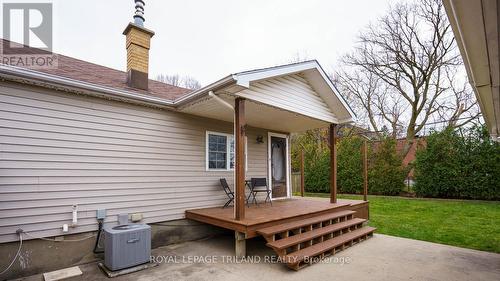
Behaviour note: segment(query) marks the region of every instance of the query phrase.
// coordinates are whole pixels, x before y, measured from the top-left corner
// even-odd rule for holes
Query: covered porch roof
[[[445,0],[443,2],[462,56],[469,79],[470,83],[473,87],[485,120],[493,140],[500,141],[500,49],[499,45],[500,37],[500,0]]]
[[[305,62],[249,71],[233,74],[175,101],[178,106],[177,110],[185,113],[232,122],[234,117],[233,105],[236,98],[243,98],[247,100],[245,113],[246,123],[250,126],[285,132],[298,132],[310,129],[325,127],[329,124],[338,124],[351,122],[354,114],[349,106],[334,86],[318,62],[314,60]]]

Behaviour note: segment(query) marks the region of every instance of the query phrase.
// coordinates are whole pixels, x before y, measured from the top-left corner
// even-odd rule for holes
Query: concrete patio
[[[274,255],[273,251],[264,245],[263,240],[253,239],[248,242],[248,254],[255,259],[261,259],[261,263],[241,262],[237,263],[227,261],[233,254],[233,236],[219,236],[200,241],[195,241],[158,248],[153,251],[153,256],[163,256],[159,259],[169,259],[169,263],[162,263],[158,267],[114,278],[115,281],[134,280],[315,280],[321,279],[355,280],[500,280],[500,254],[491,253],[378,234],[355,247],[347,249],[321,263],[306,268],[298,272],[290,270],[284,265],[263,261],[268,257]],[[79,266],[84,275],[69,280],[109,280],[98,268],[96,262]],[[43,280],[42,275],[35,275],[21,280]],[[193,262],[195,258],[203,258],[207,263]]]

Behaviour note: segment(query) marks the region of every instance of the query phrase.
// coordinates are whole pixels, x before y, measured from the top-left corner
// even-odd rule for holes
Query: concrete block
[[[74,266],[76,267],[72,267],[45,273],[43,275],[45,281],[54,281],[66,279],[68,278],[82,275],[82,272],[78,266]]]

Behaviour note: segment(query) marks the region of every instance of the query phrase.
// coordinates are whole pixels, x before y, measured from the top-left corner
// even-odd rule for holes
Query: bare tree
[[[189,76],[186,76],[182,78],[182,83],[183,87],[190,89],[197,89],[201,88],[201,85],[199,81],[194,78]]]
[[[449,90],[453,92],[449,97],[438,101],[439,105],[439,109],[437,112],[439,117],[438,120],[443,120],[447,121],[447,126],[454,127],[461,127],[469,123],[474,120],[480,115],[480,111],[473,91],[472,91],[468,82],[457,79],[457,69],[446,69],[446,81],[449,86]]]
[[[297,63],[304,62],[310,60],[308,53],[305,51],[296,51],[291,57],[290,59],[285,62],[286,63]]]
[[[180,82],[181,82],[180,78],[178,74],[171,75],[165,74],[159,74],[158,76],[157,74],[156,80],[164,83],[179,87],[181,86]]]
[[[343,67],[335,74],[335,79],[348,98],[364,112],[360,117],[369,123],[375,131],[381,132],[384,126],[390,128],[392,137],[406,135],[408,149],[415,138],[430,121],[445,120],[451,126],[463,125],[478,116],[479,111],[471,90],[466,83],[459,87],[457,81],[466,81],[456,76],[464,77],[463,64],[455,43],[451,28],[446,16],[441,0],[424,0],[416,2],[402,2],[392,6],[387,14],[361,32],[355,50],[342,58]],[[459,123],[455,120],[465,120]]]
[[[159,74],[161,75],[157,75],[156,80],[161,82],[175,86],[182,87],[195,90],[201,88],[201,85],[198,80],[190,76],[181,76],[178,74],[169,75],[167,74]]]

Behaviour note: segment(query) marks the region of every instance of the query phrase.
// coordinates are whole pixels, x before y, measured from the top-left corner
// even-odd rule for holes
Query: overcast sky
[[[146,0],[145,17],[145,26],[155,32],[150,52],[150,79],[161,73],[170,74],[190,75],[205,85],[231,73],[285,63],[298,54],[309,59],[317,59],[327,71],[331,71],[339,56],[352,48],[358,31],[387,10],[390,1],[383,0],[209,0]],[[128,22],[132,20],[134,9],[134,0],[113,0],[99,1],[77,0],[54,0],[54,51],[63,54],[121,70],[125,70],[125,39],[122,33]],[[27,1],[31,2],[48,2],[46,1]]]

